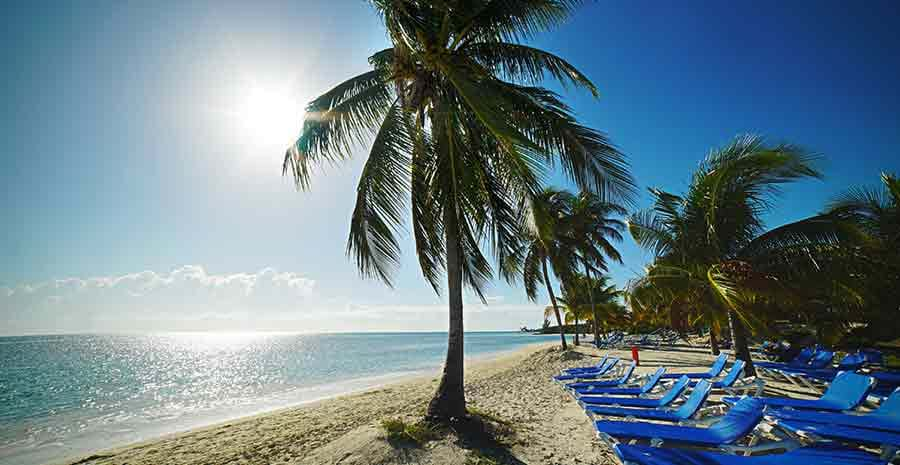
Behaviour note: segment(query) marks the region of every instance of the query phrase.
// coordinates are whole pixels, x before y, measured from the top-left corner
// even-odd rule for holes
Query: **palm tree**
[[[841,280],[860,300],[852,319],[838,318],[843,321],[856,321],[865,320],[868,324],[864,331],[877,340],[892,340],[900,329],[900,322],[896,316],[900,310],[900,290],[896,284],[900,281],[900,181],[894,174],[882,173],[881,177],[882,189],[857,188],[849,190],[830,203],[827,212],[838,216],[851,225],[858,234],[857,240],[838,255],[829,269],[832,273],[841,275]]]
[[[439,387],[427,410],[429,419],[443,421],[466,415],[463,385],[463,285],[483,298],[482,289],[494,274],[486,248],[501,263],[518,250],[519,208],[527,197],[540,191],[540,179],[556,166],[581,189],[596,192],[606,199],[629,198],[634,186],[624,158],[600,132],[581,125],[558,95],[537,85],[547,77],[598,95],[594,84],[564,59],[521,42],[564,21],[581,2],[573,0],[445,0],[369,0],[384,23],[392,46],[369,57],[373,69],[339,84],[310,103],[299,139],[285,153],[283,170],[291,173],[299,190],[308,188],[313,167],[350,159],[354,148],[370,141],[369,153],[359,181],[347,248],[364,277],[375,277],[390,285],[400,260],[399,234],[409,213],[419,266],[435,292],[441,292],[441,277],[445,272],[449,311],[448,350]],[[500,269],[505,276],[516,271]]]
[[[577,258],[566,228],[567,222],[571,214],[572,194],[566,191],[547,188],[532,196],[527,203],[525,213],[522,217],[523,244],[524,254],[510,254],[505,268],[520,270],[526,294],[531,301],[536,301],[538,294],[538,283],[543,282],[551,303],[551,307],[560,331],[561,346],[564,351],[568,348],[565,336],[564,324],[550,277],[550,268],[559,281],[563,281],[562,277],[574,272],[574,264]],[[520,258],[522,263],[515,262]]]
[[[606,280],[594,280],[590,277],[595,271],[600,272],[608,271],[606,264],[607,259],[622,263],[621,256],[613,243],[619,243],[623,240],[622,232],[625,228],[625,222],[611,217],[613,215],[625,215],[625,209],[618,205],[602,201],[595,195],[589,192],[583,192],[572,199],[571,215],[568,227],[577,242],[588,287],[588,298],[591,308],[591,313],[594,323],[593,327],[594,341],[600,340],[599,326],[595,323],[600,320],[594,300],[592,295],[596,284],[606,285]]]
[[[575,319],[582,319],[592,323],[595,340],[599,340],[600,329],[606,330],[612,325],[621,325],[625,319],[625,309],[619,299],[625,294],[613,284],[611,284],[608,276],[593,276],[586,274],[575,274],[568,276],[563,285],[563,297],[558,299],[564,306],[566,310],[566,320]]]
[[[810,247],[835,243],[839,237],[839,228],[831,215],[823,215],[809,218],[766,231],[761,216],[770,206],[781,185],[805,178],[818,178],[822,175],[813,166],[815,158],[793,145],[768,145],[758,136],[737,137],[729,146],[711,152],[695,173],[687,193],[684,197],[658,190],[650,190],[655,200],[652,209],[636,213],[629,219],[629,230],[639,245],[653,252],[657,257],[644,276],[632,288],[652,287],[660,290],[656,293],[673,306],[691,306],[712,319],[719,313],[724,314],[729,324],[736,355],[747,363],[745,373],[755,374],[746,341],[745,324],[757,324],[753,310],[763,304],[765,299],[791,291],[778,279],[800,262],[812,263]]]

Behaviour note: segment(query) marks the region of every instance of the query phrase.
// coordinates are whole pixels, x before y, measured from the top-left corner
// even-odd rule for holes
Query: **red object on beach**
[[[639,363],[639,354],[638,347],[636,346],[632,346],[631,349],[632,359],[635,363],[636,366],[640,366]]]

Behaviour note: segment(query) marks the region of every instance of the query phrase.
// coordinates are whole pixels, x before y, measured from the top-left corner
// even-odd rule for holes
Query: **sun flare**
[[[285,147],[293,141],[299,133],[302,113],[298,104],[299,100],[291,92],[256,86],[252,86],[247,89],[239,103],[236,113],[236,117],[241,138],[252,145],[268,147],[272,146]]]

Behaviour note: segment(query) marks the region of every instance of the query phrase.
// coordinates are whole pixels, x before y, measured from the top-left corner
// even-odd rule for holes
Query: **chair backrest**
[[[882,352],[874,349],[861,349],[860,352],[865,358],[867,363],[875,365],[880,365],[883,361],[883,356]]]
[[[651,391],[658,383],[662,377],[665,373],[666,369],[665,367],[660,367],[654,372],[640,388],[641,393],[647,393]]]
[[[745,362],[743,360],[737,359],[731,367],[730,370],[724,378],[719,382],[721,386],[727,387],[731,387],[741,376],[745,366]]]
[[[708,374],[712,377],[718,376],[723,370],[727,362],[727,354],[721,353],[715,360],[711,367]]]
[[[632,362],[625,370],[622,375],[617,381],[621,384],[627,382],[633,373],[634,370],[636,365],[636,362]]]
[[[684,390],[688,387],[690,383],[690,379],[686,376],[681,376],[659,400],[660,405],[668,405],[684,392]]]
[[[834,356],[834,352],[827,350],[820,350],[813,356],[809,363],[809,367],[816,369],[821,369],[830,366],[833,360]]]
[[[790,363],[791,365],[795,365],[799,366],[806,365],[815,354],[815,349],[810,347],[806,347],[801,350],[797,355]]]
[[[601,374],[609,371],[616,366],[619,361],[619,358],[615,357],[610,357],[606,362],[606,366],[604,369],[600,370]]]
[[[820,399],[837,406],[842,410],[850,410],[856,408],[865,400],[875,383],[874,378],[850,372],[840,372],[831,383]]]
[[[840,371],[855,371],[859,369],[863,366],[866,361],[866,357],[860,353],[849,353],[840,361],[837,369]]]
[[[763,417],[764,405],[757,399],[750,397],[744,397],[732,406],[726,414],[718,421],[709,427],[708,432],[717,436],[722,444],[729,443],[746,436],[754,429]]]
[[[890,394],[872,414],[874,415],[890,417],[897,419],[900,419],[900,388],[897,388]]]
[[[704,379],[699,381],[694,388],[687,400],[677,409],[673,412],[676,417],[683,420],[689,419],[691,417],[697,412],[709,396],[712,387],[710,382]]]
[[[609,358],[609,354],[603,356],[599,362],[595,365],[596,368],[600,370],[604,369],[606,363]]]

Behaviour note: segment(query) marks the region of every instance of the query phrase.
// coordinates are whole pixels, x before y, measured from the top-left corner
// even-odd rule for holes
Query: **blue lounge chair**
[[[900,389],[897,389],[875,410],[867,414],[854,414],[800,410],[792,410],[778,409],[766,411],[766,416],[776,421],[795,421],[807,423],[816,423],[879,430],[896,433],[900,433]]]
[[[874,385],[875,380],[871,377],[849,372],[843,372],[837,376],[822,396],[818,399],[811,400],[776,397],[756,397],[762,404],[771,407],[787,407],[799,409],[804,409],[834,411],[851,410],[857,407],[863,402]],[[729,404],[737,403],[741,398],[731,397],[724,397],[722,401]]]
[[[823,350],[815,353],[815,354],[807,364],[801,367],[791,367],[777,368],[773,369],[780,372],[795,373],[802,373],[812,371],[825,369],[831,366],[834,356],[834,351]]]
[[[578,388],[574,390],[578,394],[592,394],[637,396],[650,393],[658,384],[666,370],[666,367],[659,367],[653,374],[646,378],[645,382],[641,385],[637,387],[620,387],[598,388]]]
[[[884,461],[875,455],[861,451],[839,447],[829,444],[816,444],[791,450],[784,453],[760,455],[746,457],[720,453],[683,449],[659,448],[637,445],[615,444],[614,450],[621,462],[630,465],[789,465],[802,464],[833,465],[884,465]]]
[[[734,443],[753,431],[763,417],[763,406],[756,398],[746,397],[730,408],[728,412],[717,421],[708,427],[683,426],[629,421],[595,421],[594,425],[599,438],[611,444],[615,444],[617,439],[649,440],[654,445],[661,445],[665,443],[675,443],[694,446],[725,447]]]
[[[815,441],[825,439],[858,444],[880,446],[882,451],[882,459],[891,461],[900,447],[900,433],[895,433],[869,429],[827,424],[799,422],[801,421],[793,421],[778,421],[776,425],[780,428],[791,432],[801,437]]]
[[[662,408],[652,409],[632,408],[592,405],[584,406],[586,412],[593,421],[594,415],[614,416],[661,421],[680,422],[687,420],[695,415],[708,397],[711,390],[711,384],[706,380],[701,380],[694,389],[686,401],[682,405],[675,409]]]
[[[609,359],[609,355],[604,355],[595,365],[580,367],[569,368],[562,371],[562,373],[567,374],[583,372],[590,372],[601,371],[604,369],[605,365]]]
[[[566,384],[565,387],[574,392],[580,388],[593,388],[614,387],[622,385],[627,383],[631,377],[637,363],[632,362],[625,370],[620,377],[613,379],[605,380],[583,381]]]
[[[834,356],[834,352],[826,350],[822,350],[817,352],[807,365],[803,367],[795,367],[764,370],[763,372],[769,375],[778,376],[799,387],[806,388],[820,392],[822,390],[812,383],[816,374],[827,377],[832,372],[831,379],[837,374],[831,366]],[[855,371],[854,369],[848,371]]]
[[[578,397],[579,403],[584,409],[586,405],[607,405],[628,407],[651,408],[657,408],[666,406],[682,395],[687,388],[690,381],[688,377],[684,376],[672,385],[661,398],[597,396],[587,395]]]
[[[580,379],[594,379],[601,378],[607,375],[611,374],[611,370],[618,364],[619,360],[618,358],[610,358],[605,364],[603,368],[596,371],[589,371],[558,375],[553,378],[555,381],[560,382],[570,381]]]
[[[889,394],[900,385],[900,372],[880,371],[874,371],[869,374],[876,379],[877,383],[875,393],[881,395],[885,396]]]
[[[830,382],[840,371],[856,371],[862,368],[866,362],[865,356],[860,353],[852,353],[846,355],[839,363],[836,369],[827,368],[818,370],[804,370],[803,374],[809,378],[827,382]]]
[[[883,361],[883,356],[882,352],[874,349],[861,349],[860,352],[866,359],[866,363],[872,365],[882,365]]]
[[[806,366],[815,353],[815,349],[807,347],[801,350],[799,354],[792,360],[786,363],[782,362],[755,362],[755,366],[759,368],[769,369],[780,368],[801,367]]]
[[[759,395],[763,392],[764,384],[761,379],[754,377],[741,378],[745,365],[745,361],[739,359],[734,362],[726,375],[720,379],[712,382],[712,390],[723,391],[732,395],[736,393],[748,393],[751,389],[755,389],[755,395]],[[691,381],[691,386],[697,385],[697,381]]]
[[[859,353],[853,353],[845,356],[839,363],[837,369],[831,368],[799,370],[800,369],[784,370],[778,370],[779,375],[780,374],[793,384],[810,389],[815,391],[822,392],[821,385],[829,383],[842,371],[855,371],[861,368],[865,363],[865,357]]]
[[[722,353],[716,358],[708,372],[700,373],[670,373],[663,376],[663,379],[675,379],[681,377],[682,375],[686,375],[690,378],[695,378],[704,379],[713,378],[719,376],[724,369],[727,362],[727,354]]]

